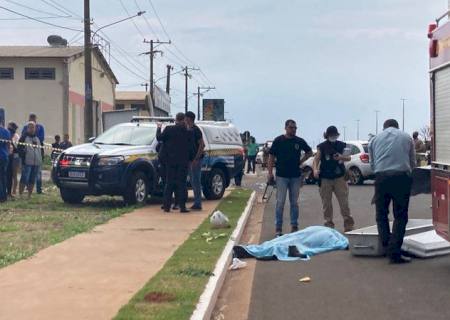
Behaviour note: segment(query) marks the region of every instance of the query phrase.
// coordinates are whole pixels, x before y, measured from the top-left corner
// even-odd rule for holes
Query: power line
[[[116,58],[112,55],[111,54],[111,58],[118,64],[123,67],[123,68],[139,78],[145,81],[149,80],[147,78],[142,76],[132,70],[125,65],[120,62],[120,60]]]
[[[66,15],[64,16],[58,15],[54,13],[49,12],[34,8],[28,6],[17,2],[12,0],[5,0],[3,1],[8,2],[17,6],[19,6],[23,8],[43,14],[52,16],[53,17],[64,18],[68,18],[73,17],[70,15]]]
[[[156,37],[157,38],[158,38],[156,33],[154,29],[153,28],[145,15],[141,16],[143,17],[147,25],[150,30]],[[139,5],[137,1],[138,0],[134,0],[134,2],[136,6],[139,11],[143,11],[142,10]]]
[[[145,36],[141,30],[137,25],[134,20],[131,20],[131,21],[138,32],[144,39],[145,37]],[[126,13],[129,17],[130,15],[130,14],[123,2],[124,1],[120,0],[119,1],[123,9]]]
[[[29,16],[18,12],[7,8],[2,6],[0,6],[0,9],[10,12],[28,19],[31,20],[44,24],[58,28],[79,32],[83,30],[80,29],[76,29],[68,27],[55,24],[38,19]]]
[[[83,20],[84,20],[84,17],[83,17],[77,13],[67,8],[60,4],[55,1],[51,0],[40,0],[44,3],[53,8],[65,14],[67,14],[75,16]]]
[[[58,16],[43,16],[41,17],[32,17],[35,19],[59,19],[64,18],[66,17]],[[0,21],[15,21],[24,20],[28,20],[28,18],[0,18]]]

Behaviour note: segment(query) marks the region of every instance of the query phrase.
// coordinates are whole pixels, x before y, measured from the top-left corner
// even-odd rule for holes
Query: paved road
[[[336,319],[371,319],[450,319],[450,256],[425,260],[415,259],[412,264],[399,266],[388,264],[385,258],[352,257],[348,251],[338,251],[314,257],[310,261],[286,262],[273,261],[269,262],[257,261],[252,291],[252,297],[248,319],[262,320],[283,319]],[[357,228],[374,224],[374,208],[369,204],[373,193],[373,185],[351,186],[350,195],[351,209],[356,221]],[[300,196],[301,210],[300,227],[322,224],[321,203],[316,186],[305,186]],[[411,199],[410,218],[431,218],[430,197],[423,195]],[[266,207],[260,241],[271,239],[274,233],[274,199]],[[335,223],[342,232],[342,220],[335,204]],[[299,283],[299,278],[309,275],[313,280],[309,283]]]

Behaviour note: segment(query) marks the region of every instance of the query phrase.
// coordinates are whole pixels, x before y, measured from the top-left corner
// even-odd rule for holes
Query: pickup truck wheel
[[[222,198],[225,191],[225,176],[224,171],[218,168],[213,168],[209,174],[203,187],[203,192],[206,199],[211,200],[216,200]]]
[[[62,199],[65,203],[74,204],[78,204],[82,202],[85,196],[84,194],[78,191],[70,189],[62,188],[60,190],[60,194]]]
[[[145,174],[141,172],[135,172],[131,177],[128,182],[126,190],[123,196],[125,202],[130,205],[138,204],[139,205],[143,205],[147,202],[148,194],[149,187],[148,180]]]
[[[349,180],[350,184],[355,185],[362,185],[364,182],[364,178],[361,172],[358,168],[354,167],[353,167],[349,169]]]

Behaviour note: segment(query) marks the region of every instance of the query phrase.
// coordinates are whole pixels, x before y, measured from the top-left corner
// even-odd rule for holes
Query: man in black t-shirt
[[[337,140],[339,136],[339,132],[335,126],[329,126],[324,135],[325,141],[318,145],[316,154],[313,165],[315,178],[319,180],[320,193],[323,205],[323,212],[326,226],[334,229],[333,215],[332,198],[333,192],[338,201],[342,215],[344,219],[344,228],[345,232],[353,230],[354,225],[354,221],[349,209],[348,196],[349,191],[345,175],[346,170],[343,162],[352,160],[350,156],[346,153],[346,143]]]
[[[276,236],[282,236],[283,214],[287,191],[289,190],[290,210],[291,228],[291,232],[298,231],[298,223],[299,209],[298,202],[299,192],[301,184],[302,174],[300,166],[305,161],[313,155],[312,151],[308,144],[303,139],[296,136],[297,126],[295,120],[286,120],[285,125],[286,133],[278,137],[274,140],[269,153],[269,158],[268,171],[269,181],[274,179],[273,168],[276,161],[276,181],[277,191],[276,214]],[[302,150],[305,154],[301,157]]]
[[[202,210],[202,198],[201,177],[201,173],[202,161],[204,156],[204,152],[205,144],[203,138],[202,132],[199,127],[195,125],[195,113],[188,111],[185,116],[185,120],[188,131],[192,133],[193,137],[193,146],[194,158],[190,165],[189,173],[191,185],[193,189],[194,195],[194,203],[191,209],[194,210]]]

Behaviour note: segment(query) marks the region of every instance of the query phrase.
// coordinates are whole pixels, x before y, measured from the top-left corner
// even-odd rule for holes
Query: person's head
[[[414,131],[412,137],[413,135],[413,139],[416,139],[414,140],[418,139],[419,134],[416,130],[415,133]]]
[[[67,134],[64,134],[63,138],[65,142],[68,142],[70,137],[69,138],[69,134],[65,133]]]
[[[383,126],[383,130],[390,128],[394,128],[399,129],[399,125],[397,121],[394,119],[389,119],[385,121]]]
[[[29,121],[32,122],[37,123],[37,117],[35,113],[30,113],[29,116]]]
[[[8,130],[13,133],[17,133],[16,132],[18,128],[17,124],[14,122],[9,122],[8,125]]]
[[[295,121],[291,119],[287,120],[286,119],[285,126],[286,136],[292,137],[296,135],[297,126]]]
[[[27,133],[30,135],[35,135],[36,127],[36,123],[32,121],[29,121],[27,124]]]
[[[329,141],[334,143],[335,142],[336,142],[340,135],[337,128],[334,126],[329,126],[324,134],[324,138]]]
[[[185,117],[185,121],[187,126],[192,127],[195,122],[195,119],[196,117],[194,113],[190,111],[188,111],[187,113],[186,111]]]
[[[175,119],[176,124],[182,124],[185,120],[185,114],[180,112],[181,113],[177,113]]]
[[[54,138],[55,142],[58,143],[59,143],[61,139],[60,135],[55,135]]]
[[[251,136],[250,139],[251,143],[256,143],[256,141],[255,137]]]

